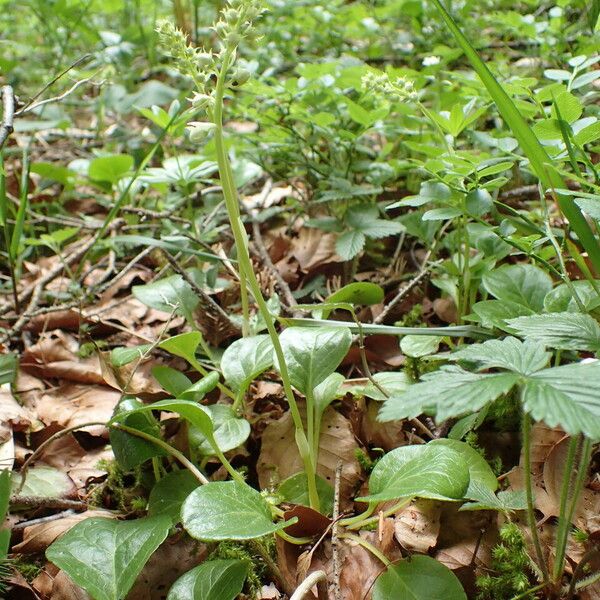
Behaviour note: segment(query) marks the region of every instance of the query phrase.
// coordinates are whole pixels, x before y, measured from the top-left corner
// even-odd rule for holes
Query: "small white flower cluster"
[[[415,100],[418,99],[418,94],[414,87],[413,82],[405,77],[398,77],[392,80],[388,74],[382,73],[379,74],[372,71],[364,75],[362,79],[362,85],[365,90],[384,95],[393,101]]]

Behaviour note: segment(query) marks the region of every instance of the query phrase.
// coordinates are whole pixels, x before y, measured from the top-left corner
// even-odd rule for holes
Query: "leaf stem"
[[[548,584],[549,578],[548,569],[543,554],[537,530],[537,524],[535,516],[535,510],[532,478],[531,469],[531,417],[525,412],[523,412],[522,423],[523,446],[524,462],[524,474],[527,504],[527,517],[532,539],[540,569],[543,577],[544,584]]]

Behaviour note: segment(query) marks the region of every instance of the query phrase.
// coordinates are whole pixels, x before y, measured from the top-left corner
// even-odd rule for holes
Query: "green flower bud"
[[[204,122],[190,122],[187,127],[189,134],[190,141],[195,142],[199,142],[204,140],[216,127],[214,123]]]
[[[227,23],[232,24],[236,22],[239,17],[239,11],[234,9],[235,8],[228,8],[230,9],[226,9],[222,12],[222,16]]]
[[[231,74],[229,82],[229,86],[237,87],[242,85],[248,81],[251,75],[250,71],[246,69],[242,68],[236,68]]]

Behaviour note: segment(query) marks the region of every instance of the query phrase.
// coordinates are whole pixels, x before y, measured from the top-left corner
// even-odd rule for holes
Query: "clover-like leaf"
[[[600,351],[600,326],[596,320],[588,314],[571,312],[543,314],[516,318],[508,321],[509,326],[515,330],[519,335],[543,345],[558,349],[575,350],[583,350],[596,352]]]
[[[434,414],[439,421],[460,416],[477,411],[503,394],[507,393],[518,381],[518,375],[514,373],[482,374],[468,372],[456,366],[446,366],[435,372],[424,375],[422,381],[408,387],[404,393],[388,398],[381,409],[378,417],[380,421],[387,421],[415,417],[423,413]]]
[[[521,399],[525,410],[531,414],[535,420],[543,421],[550,427],[560,427],[570,435],[583,434],[593,439],[600,439],[600,361],[595,360],[591,362],[581,362],[543,370],[530,376],[522,390]]]
[[[473,344],[458,350],[450,356],[450,360],[465,360],[480,363],[481,369],[498,368],[504,369],[525,375],[541,370],[546,366],[551,356],[549,352],[545,351],[544,347],[535,341],[527,341],[523,342],[513,337],[508,337],[501,340],[489,340],[479,344]]]

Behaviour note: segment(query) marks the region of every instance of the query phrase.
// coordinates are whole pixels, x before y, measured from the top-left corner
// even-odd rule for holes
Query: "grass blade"
[[[444,7],[440,0],[432,0],[450,31],[469,60],[472,66],[486,87],[497,107],[502,117],[510,127],[529,161],[534,172],[545,189],[566,189],[567,185],[563,179],[550,164],[550,159],[534,133],[525,120],[512,100],[500,85],[452,17]],[[587,252],[596,272],[600,274],[600,245],[588,223],[577,205],[567,196],[555,192],[559,207],[563,214],[568,220],[572,229],[578,237],[583,247]]]

